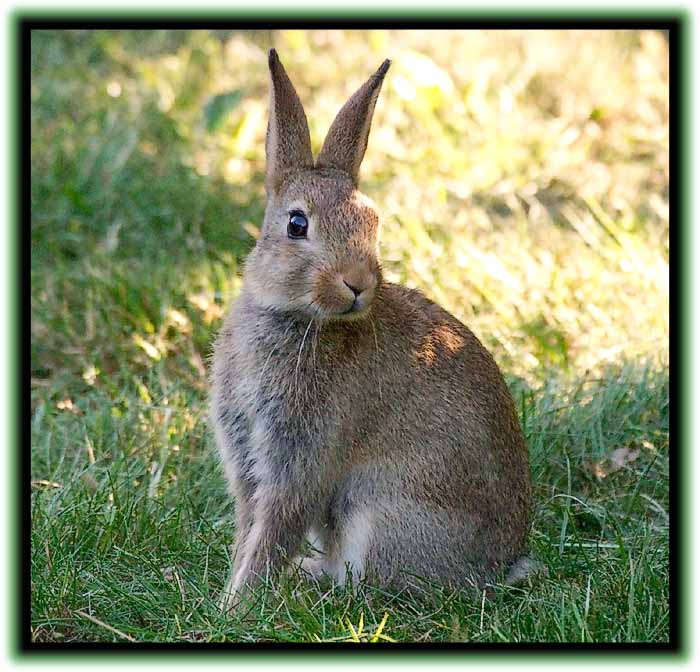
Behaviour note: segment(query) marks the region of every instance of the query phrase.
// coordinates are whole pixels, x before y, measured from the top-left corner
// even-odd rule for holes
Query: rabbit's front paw
[[[222,614],[231,614],[241,606],[243,596],[241,586],[238,585],[233,574],[231,574],[224,589],[220,595],[218,604],[219,610]]]

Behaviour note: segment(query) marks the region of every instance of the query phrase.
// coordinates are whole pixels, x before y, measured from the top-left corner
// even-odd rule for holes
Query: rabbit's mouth
[[[375,292],[373,286],[364,291],[353,290],[354,296],[350,305],[346,308],[336,313],[337,318],[343,320],[354,320],[365,316],[368,312],[373,302]]]
[[[355,299],[348,307],[344,308],[325,306],[317,304],[314,311],[316,318],[322,321],[333,322],[349,322],[359,320],[364,318],[370,313],[371,309],[372,301],[359,300]]]
[[[365,316],[369,311],[371,301],[368,302],[358,298],[353,301],[353,302],[346,310],[336,313],[333,317],[340,320],[349,321],[359,319]]]

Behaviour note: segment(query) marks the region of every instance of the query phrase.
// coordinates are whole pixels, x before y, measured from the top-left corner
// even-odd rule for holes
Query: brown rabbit
[[[236,505],[237,538],[233,548],[233,569],[221,603],[229,609],[257,578],[282,571],[310,538],[318,553],[301,565],[314,574],[325,573],[339,581],[364,579],[373,584],[412,588],[420,577],[451,587],[479,587],[509,571],[516,578],[528,564],[522,555],[531,509],[528,455],[511,397],[495,361],[469,329],[418,291],[384,282],[378,257],[378,217],[372,203],[357,190],[359,168],[366,149],[372,115],[389,63],[388,59],[338,112],[315,164],[304,109],[274,49],[270,51],[271,99],[266,145],[268,202],[259,240],[246,261],[242,291],[232,307],[216,343],[213,361],[212,416],[220,452]]]

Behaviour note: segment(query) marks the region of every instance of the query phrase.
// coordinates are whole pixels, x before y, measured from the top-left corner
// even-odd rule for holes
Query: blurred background
[[[360,184],[382,211],[381,247],[387,279],[419,288],[465,322],[496,356],[515,398],[530,452],[536,507],[530,541],[534,554],[550,567],[551,581],[540,582],[526,607],[484,603],[445,612],[439,630],[414,611],[390,616],[390,634],[413,642],[419,638],[527,641],[653,641],[668,638],[669,60],[667,38],[662,31],[405,31],[63,30],[31,32],[32,637],[38,641],[101,639],[120,636],[142,639],[308,639],[344,636],[336,616],[265,617],[252,629],[216,615],[216,597],[227,572],[226,546],[234,536],[231,506],[207,422],[207,360],[227,305],[240,289],[240,264],[256,241],[264,209],[263,170],[268,97],[267,49],[276,47],[305,105],[316,150],[345,99],[388,57],[394,61],[379,97]],[[351,601],[339,598],[337,616]]]
[[[660,31],[340,31],[145,30],[141,31],[33,31],[32,36],[32,358],[35,377],[97,378],[126,367],[134,373],[164,361],[163,372],[177,373],[199,388],[205,385],[204,364],[225,305],[238,292],[238,265],[255,241],[265,202],[262,182],[268,89],[266,51],[275,45],[306,107],[315,151],[344,99],[387,57],[394,60],[377,108],[360,186],[377,202],[383,215],[382,252],[388,279],[419,288],[467,323],[496,354],[503,367],[526,380],[586,371],[615,360],[663,355],[668,342],[668,48]]]

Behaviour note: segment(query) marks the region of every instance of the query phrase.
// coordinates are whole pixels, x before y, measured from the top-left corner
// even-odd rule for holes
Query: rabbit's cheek
[[[329,313],[333,314],[343,312],[351,307],[353,303],[354,297],[350,290],[343,291],[339,285],[337,279],[330,277],[326,274],[321,274],[317,280],[315,287],[315,295],[317,304],[323,309]]]
[[[322,271],[315,276],[313,286],[313,296],[314,303],[326,313],[335,313],[343,309],[343,299],[339,295],[334,274],[326,271]]]

